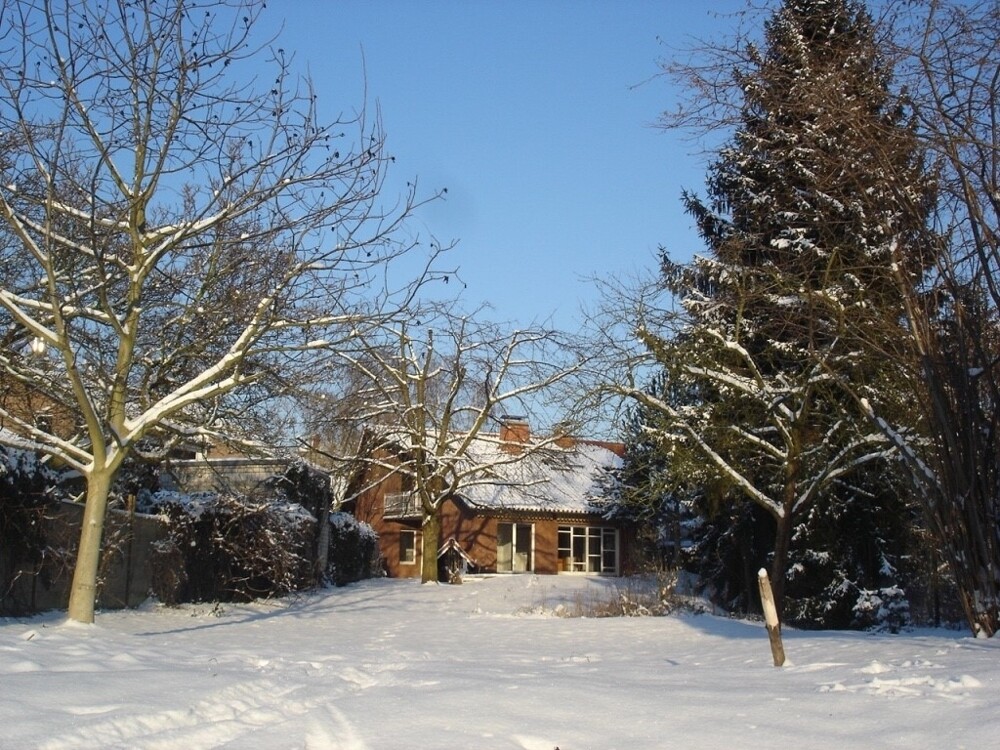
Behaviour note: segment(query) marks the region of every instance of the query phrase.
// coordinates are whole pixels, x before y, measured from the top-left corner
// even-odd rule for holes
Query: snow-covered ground
[[[975,640],[953,631],[921,631],[897,635],[785,631],[788,667],[773,668],[764,626],[707,615],[629,618],[571,618],[555,615],[616,595],[620,580],[526,575],[467,580],[462,586],[422,586],[412,581],[378,580],[271,603],[167,608],[151,605],[139,611],[99,613],[96,626],[67,625],[58,614],[0,621],[0,748],[340,748],[345,750],[411,748],[565,750],[741,748],[983,748],[1000,746],[1000,641]]]

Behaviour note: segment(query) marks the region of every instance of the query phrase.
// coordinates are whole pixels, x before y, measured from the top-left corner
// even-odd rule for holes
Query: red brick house
[[[441,507],[441,556],[458,556],[470,572],[617,575],[629,572],[634,538],[629,528],[604,518],[600,503],[602,477],[620,463],[623,445],[564,437],[541,449],[525,451],[521,459],[499,461],[489,477],[480,479],[445,500]],[[389,577],[421,577],[421,512],[417,499],[405,489],[405,478],[395,473],[379,481],[369,479],[367,488],[350,502],[357,518],[372,525],[379,535],[381,550]],[[532,438],[526,422],[516,422],[503,427],[498,440],[496,435],[475,442],[473,459],[487,465],[491,452],[519,453]]]

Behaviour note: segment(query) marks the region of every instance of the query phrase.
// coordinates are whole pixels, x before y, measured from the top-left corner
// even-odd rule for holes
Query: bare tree
[[[900,422],[866,399],[861,402],[868,414],[896,444],[939,549],[955,581],[970,629],[977,635],[992,636],[1000,630],[1000,312],[1000,49],[1000,6],[993,2],[956,3],[933,0],[903,10],[896,19],[898,34],[896,52],[919,125],[919,134],[935,162],[938,196],[932,221],[926,225],[926,240],[939,247],[937,266],[924,285],[916,287],[897,275],[897,291],[905,303],[905,348],[878,349],[896,361],[907,380],[906,406],[912,419]],[[898,245],[894,259],[907,249]]]
[[[290,54],[253,36],[265,3],[255,0],[77,3],[5,0],[0,7],[0,126],[5,151],[0,159],[0,280],[0,367],[7,383],[72,415],[71,423],[38,424],[11,399],[0,411],[5,424],[36,442],[40,449],[79,471],[87,481],[86,507],[69,609],[71,619],[92,622],[100,545],[110,483],[123,460],[155,432],[162,439],[233,435],[248,412],[306,376],[313,353],[329,349],[405,304],[421,278],[392,290],[385,282],[385,264],[416,244],[398,239],[400,224],[418,202],[413,193],[387,203],[382,194],[388,160],[381,123],[364,109],[325,123],[318,117],[316,96],[308,80],[293,76]]]
[[[359,342],[354,352],[342,351],[341,356],[362,379],[365,387],[354,391],[352,421],[365,427],[368,437],[361,449],[330,457],[359,466],[381,479],[392,473],[404,476],[419,504],[422,521],[422,581],[436,581],[441,506],[446,498],[471,485],[496,483],[500,466],[521,463],[552,446],[558,435],[524,444],[518,452],[482,451],[482,446],[501,442],[497,429],[504,411],[524,416],[536,412],[531,403],[574,375],[580,368],[579,360],[565,339],[552,330],[537,328],[511,330],[439,306],[418,316],[420,323],[391,325]]]

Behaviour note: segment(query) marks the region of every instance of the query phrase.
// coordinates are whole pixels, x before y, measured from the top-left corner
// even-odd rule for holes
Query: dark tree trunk
[[[776,519],[776,532],[770,576],[775,605],[779,620],[783,621],[783,609],[788,558],[793,528],[793,518],[786,505],[786,513],[781,517]]]
[[[432,513],[425,513],[422,528],[422,552],[421,579],[423,583],[432,582],[437,582],[439,578],[438,563],[438,556],[440,541],[441,522],[439,513],[436,508]]]

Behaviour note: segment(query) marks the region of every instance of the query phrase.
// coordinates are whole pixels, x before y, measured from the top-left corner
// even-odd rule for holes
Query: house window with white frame
[[[497,523],[497,572],[505,572],[516,573],[529,572],[533,570],[533,545],[534,529],[532,524],[518,523]]]
[[[399,533],[399,564],[415,564],[416,560],[416,536],[417,532],[412,530],[401,530]]]
[[[619,570],[619,542],[617,529],[606,527],[580,526],[559,526],[558,531],[558,554],[560,571],[570,572],[609,574],[617,574]]]

